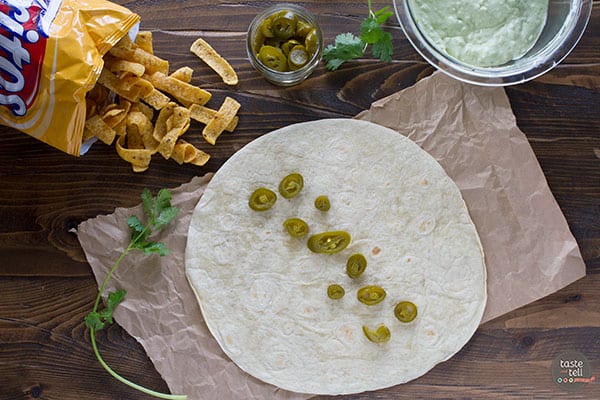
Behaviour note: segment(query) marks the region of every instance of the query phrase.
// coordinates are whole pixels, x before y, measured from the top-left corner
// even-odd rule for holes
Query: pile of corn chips
[[[189,163],[201,166],[206,164],[211,156],[180,137],[188,130],[192,119],[205,125],[202,134],[207,142],[213,145],[224,130],[232,132],[237,127],[240,104],[230,97],[226,97],[219,109],[215,110],[204,106],[211,99],[211,93],[191,84],[193,70],[189,67],[183,67],[169,74],[169,62],[154,55],[151,31],[142,31],[137,34],[135,41],[125,37],[105,55],[103,69],[95,87],[87,94],[86,101],[87,110],[83,141],[95,137],[109,145],[116,141],[116,150],[120,157],[131,164],[133,171],[140,172],[147,170],[153,155],[157,152],[166,159],[174,159],[178,164]],[[234,69],[201,38],[194,42],[190,50],[204,61],[220,75],[226,84],[235,85],[238,81]]]

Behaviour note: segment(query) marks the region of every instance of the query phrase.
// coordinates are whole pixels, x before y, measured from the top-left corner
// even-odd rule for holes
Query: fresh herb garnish
[[[360,35],[356,36],[351,33],[342,33],[337,36],[333,45],[328,45],[324,50],[323,57],[327,63],[326,65],[329,70],[335,70],[346,61],[363,57],[369,45],[372,46],[371,51],[374,57],[386,62],[391,61],[391,57],[393,52],[392,35],[388,32],[383,31],[382,27],[393,13],[389,9],[389,5],[377,11],[372,10],[371,0],[368,0],[368,4],[369,14],[362,22],[360,26]]]
[[[100,363],[109,374],[121,382],[146,394],[164,399],[177,400],[187,400],[187,395],[174,395],[157,392],[134,383],[121,376],[111,369],[102,358],[99,353],[95,337],[96,331],[103,329],[106,325],[113,323],[113,311],[125,299],[126,291],[121,289],[108,293],[104,308],[99,311],[100,301],[105,290],[107,283],[122,260],[132,250],[139,250],[148,255],[155,254],[162,256],[169,254],[169,250],[164,243],[149,240],[150,236],[163,228],[175,218],[178,212],[176,207],[171,206],[171,193],[165,189],[160,190],[154,199],[149,190],[145,189],[141,196],[144,213],[147,219],[146,225],[135,215],[130,216],[127,221],[131,231],[131,237],[130,242],[111,267],[100,288],[92,310],[85,318],[85,324],[90,330],[90,338],[95,355]]]

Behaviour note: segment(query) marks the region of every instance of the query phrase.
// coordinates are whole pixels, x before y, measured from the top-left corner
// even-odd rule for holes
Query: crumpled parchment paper
[[[482,323],[550,294],[584,276],[585,267],[576,242],[547,184],[543,173],[525,136],[518,128],[504,89],[472,86],[453,80],[440,73],[436,73],[411,87],[374,103],[357,117],[392,128],[414,140],[437,159],[459,186],[481,238],[485,253],[488,272],[488,300]],[[178,219],[154,239],[166,243],[172,253],[167,257],[145,256],[140,252],[132,252],[125,258],[108,285],[107,290],[127,289],[127,296],[114,313],[115,320],[140,342],[173,393],[186,394],[190,400],[228,400],[256,398],[283,399],[305,399],[311,396],[284,391],[249,376],[226,357],[205,326],[197,301],[186,280],[184,259],[188,226],[192,213],[210,178],[210,173],[172,190],[174,204],[180,208]],[[99,285],[129,240],[128,215],[143,214],[139,206],[131,209],[119,208],[113,214],[90,219],[80,224],[76,231]]]

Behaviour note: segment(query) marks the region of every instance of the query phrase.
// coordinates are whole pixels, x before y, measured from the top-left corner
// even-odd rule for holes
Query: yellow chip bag
[[[4,21],[0,26],[0,33],[5,39],[0,57],[0,74],[4,83],[0,87],[0,123],[15,128],[67,153],[78,156],[80,152],[86,118],[86,93],[92,89],[98,78],[103,66],[103,56],[141,20],[138,15],[123,7],[105,0],[35,0],[29,1],[7,0],[0,3],[0,17]],[[148,94],[148,87],[138,84],[133,87],[140,97]],[[96,129],[100,126],[104,134],[109,133],[96,118],[88,126]]]

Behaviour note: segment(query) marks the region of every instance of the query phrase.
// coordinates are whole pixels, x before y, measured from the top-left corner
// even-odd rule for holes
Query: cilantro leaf
[[[155,200],[155,214],[156,216],[160,214],[165,208],[171,207],[170,201],[171,201],[171,192],[165,189],[161,189],[158,193]]]
[[[102,321],[99,313],[97,312],[91,312],[86,315],[84,319],[85,323],[88,328],[96,330],[100,330],[104,327],[104,323]]]
[[[131,230],[131,239],[138,241],[143,241],[149,236],[150,232],[142,223],[137,216],[133,215],[128,218],[127,223]]]
[[[147,240],[154,231],[158,231],[174,220],[178,213],[178,208],[171,206],[171,193],[165,189],[161,189],[154,199],[149,190],[145,189],[142,194],[142,198],[143,210],[149,222],[145,226],[138,217],[133,215],[128,218],[127,223],[131,230],[131,242],[129,248],[141,250],[147,255],[155,253],[162,256],[170,253],[164,244]]]
[[[360,33],[358,37],[350,33],[345,33],[337,35],[333,45],[329,45],[324,49],[323,57],[327,63],[326,66],[329,70],[335,70],[345,62],[349,60],[359,58],[363,56],[368,46],[372,45],[372,54],[381,60],[387,62],[391,61],[391,57],[393,52],[392,37],[390,33],[384,31],[382,27],[393,14],[390,10],[389,6],[384,7],[374,12],[371,6],[371,0],[368,1],[369,12],[368,16],[364,18],[360,25]]]
[[[382,25],[386,23],[389,18],[395,14],[391,11],[387,11],[391,8],[388,6],[386,6],[381,9],[375,12],[374,11],[374,15],[378,24]]]
[[[176,207],[169,206],[162,209],[156,218],[154,226],[154,229],[158,230],[162,228],[168,224],[177,216],[178,210]]]
[[[372,50],[373,56],[378,58],[383,61],[388,62],[392,60],[391,56],[393,51],[392,38],[391,34],[388,32],[382,32],[383,34],[382,38],[378,42],[373,44]]]
[[[100,311],[100,316],[106,323],[111,324],[113,323],[113,314],[114,310],[118,304],[122,302],[126,294],[125,290],[120,289],[109,293],[106,306],[103,310]]]
[[[160,256],[164,256],[169,254],[170,252],[164,243],[160,242],[145,242],[140,244],[136,248],[143,251],[147,255],[153,254],[157,254]]]
[[[95,330],[99,330],[103,329],[106,323],[111,324],[113,323],[113,313],[115,308],[118,304],[122,302],[125,296],[126,291],[121,289],[109,293],[107,301],[106,307],[99,312],[95,311],[90,312],[84,319],[87,326]]]
[[[363,20],[360,26],[360,39],[369,44],[376,44],[380,40],[383,35],[383,31],[380,25],[374,17],[370,16]]]
[[[113,310],[106,308],[105,308],[99,312],[100,318],[104,321],[109,324],[113,324],[113,317],[112,319]]]
[[[123,301],[126,294],[126,290],[120,289],[109,293],[107,300],[107,308],[114,310],[116,306],[122,302]]]
[[[350,33],[344,33],[336,36],[334,45],[330,45],[325,48],[323,55],[324,58],[327,62],[327,68],[331,70],[335,70],[344,62],[352,59],[359,58],[364,55],[364,49],[365,43],[358,37]]]
[[[153,224],[153,220],[152,216],[153,216],[154,201],[151,193],[149,189],[145,188],[147,189],[144,189],[141,195],[143,208],[144,210],[145,215],[148,216],[150,224],[154,225]]]

